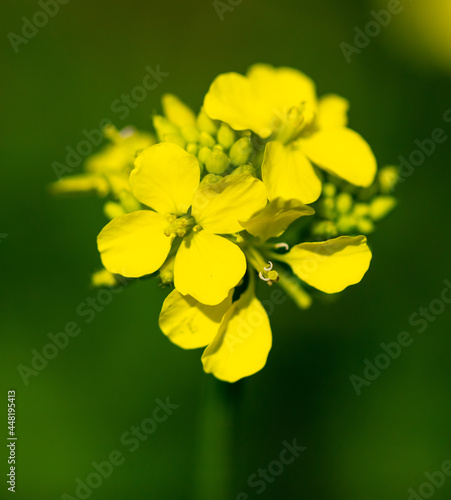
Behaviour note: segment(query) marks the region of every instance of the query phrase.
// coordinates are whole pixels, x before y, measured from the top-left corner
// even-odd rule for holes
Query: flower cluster
[[[391,194],[397,179],[396,169],[388,166],[377,173],[376,159],[368,144],[358,133],[347,127],[348,102],[337,95],[328,95],[318,99],[313,81],[297,70],[259,64],[251,67],[246,76],[235,73],[222,74],[213,81],[198,115],[173,95],[163,96],[163,114],[152,117],[157,141],[152,136],[128,128],[121,132],[108,131],[114,143],[88,161],[86,174],[61,180],[53,188],[59,192],[91,190],[108,197],[104,211],[111,220],[98,235],[98,247],[105,270],[95,275],[95,282],[111,284],[115,274],[131,279],[155,274],[163,284],[174,286],[163,304],[159,320],[160,328],[172,342],[185,349],[205,348],[201,359],[205,371],[224,381],[233,382],[258,372],[265,364],[273,341],[267,311],[256,295],[256,283],[275,284],[301,308],[309,307],[311,299],[310,289],[333,294],[361,281],[369,266],[372,255],[365,236],[374,230],[374,223],[386,216],[396,204]]]

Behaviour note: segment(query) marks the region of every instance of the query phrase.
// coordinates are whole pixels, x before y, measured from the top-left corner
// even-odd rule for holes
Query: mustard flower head
[[[106,214],[111,220],[98,235],[98,246],[104,269],[94,275],[93,283],[114,285],[115,277],[138,278],[154,274],[164,286],[173,287],[163,304],[159,320],[160,329],[175,344],[185,349],[204,348],[202,362],[205,371],[224,381],[234,382],[255,373],[264,367],[272,345],[272,335],[268,313],[257,296],[258,286],[288,296],[302,309],[309,307],[315,290],[333,295],[361,281],[369,267],[372,256],[366,237],[397,203],[392,195],[397,179],[396,167],[385,167],[378,172],[373,152],[364,139],[347,126],[348,101],[333,94],[318,99],[312,80],[297,70],[257,64],[244,76],[234,73],[221,74],[213,82],[197,115],[173,94],[163,96],[161,113],[152,117],[158,143],[142,144],[145,135],[134,136],[140,139],[114,168],[106,168],[108,154],[87,161],[87,171],[99,173],[109,186]],[[121,179],[125,204],[112,186],[117,173]]]

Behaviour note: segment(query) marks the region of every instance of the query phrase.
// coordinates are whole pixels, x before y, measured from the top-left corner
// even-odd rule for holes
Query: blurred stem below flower
[[[242,383],[229,384],[210,377],[204,377],[205,383],[203,394],[203,405],[201,409],[197,468],[195,480],[195,496],[196,500],[230,500],[233,496],[233,486],[235,482],[233,465],[237,463],[236,456],[234,459],[234,443],[236,439],[236,422],[239,411],[242,388]]]

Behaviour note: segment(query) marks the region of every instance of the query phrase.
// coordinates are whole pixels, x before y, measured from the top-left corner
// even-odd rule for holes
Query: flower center
[[[200,230],[200,226],[196,225],[194,217],[188,215],[184,215],[178,218],[175,214],[171,214],[167,216],[168,225],[164,231],[164,233],[167,237],[174,236],[183,237],[192,229],[196,231]]]
[[[300,135],[303,130],[311,124],[314,118],[314,113],[308,109],[306,102],[303,102],[298,105],[282,111],[277,111],[273,118],[271,126],[275,134],[275,139],[285,144],[286,144],[295,139]]]

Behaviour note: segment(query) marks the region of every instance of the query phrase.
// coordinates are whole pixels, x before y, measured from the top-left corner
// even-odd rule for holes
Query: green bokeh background
[[[150,128],[149,114],[159,109],[161,93],[174,92],[197,110],[212,79],[223,71],[243,72],[255,61],[300,68],[316,80],[319,93],[336,92],[351,99],[350,123],[369,140],[381,164],[395,163],[416,148],[414,140],[430,137],[432,130],[441,126],[451,137],[451,124],[443,124],[442,113],[451,107],[451,80],[436,69],[426,71],[407,63],[382,34],[348,64],[340,49],[340,42],[352,42],[354,26],[365,27],[371,8],[369,1],[244,0],[220,21],[211,1],[71,1],[15,55],[5,34],[21,32],[21,16],[31,17],[39,8],[34,0],[1,5],[2,32],[1,53],[2,164],[0,232],[9,236],[0,243],[2,268],[1,331],[1,436],[6,449],[6,391],[14,387],[17,393],[17,498],[58,499],[65,493],[74,494],[76,477],[84,479],[92,470],[91,462],[105,460],[112,450],[121,450],[127,460],[92,494],[92,499],[194,499],[199,423],[207,375],[201,371],[200,351],[186,352],[172,345],[158,330],[157,315],[166,292],[151,280],[136,283],[120,294],[88,325],[75,313],[78,305],[97,292],[89,287],[90,273],[100,265],[94,239],[105,222],[99,199],[54,199],[47,194],[47,185],[56,178],[50,163],[64,160],[66,145],[74,147],[83,138],[81,130],[96,128],[101,118],[110,118],[120,127],[130,124]],[[290,302],[277,307],[271,319],[275,342],[265,369],[244,382],[236,440],[234,498],[243,490],[252,498],[392,500],[408,498],[407,488],[418,490],[426,471],[435,471],[451,456],[450,403],[450,306],[420,335],[408,324],[410,315],[440,296],[444,279],[450,279],[450,144],[448,140],[395,191],[400,205],[369,239],[374,255],[372,266],[361,284],[350,288],[329,306],[317,301],[310,310],[299,312]],[[351,374],[362,375],[364,358],[373,359],[380,351],[379,343],[393,341],[401,331],[409,331],[416,341],[358,397],[349,379]],[[43,349],[49,332],[57,333],[72,319],[80,323],[83,332],[25,387],[16,366],[30,365],[32,349]],[[152,414],[155,399],[168,397],[181,407],[132,454],[119,442],[122,434]],[[111,102],[141,83],[147,65],[159,65],[171,75],[122,121],[110,110]],[[278,457],[284,440],[294,440],[307,448],[260,496],[246,484],[248,476]],[[450,498],[450,476],[433,498]],[[2,475],[0,496],[6,495],[6,475]],[[6,474],[6,450],[2,454],[2,474]],[[402,14],[392,23],[403,23]]]

